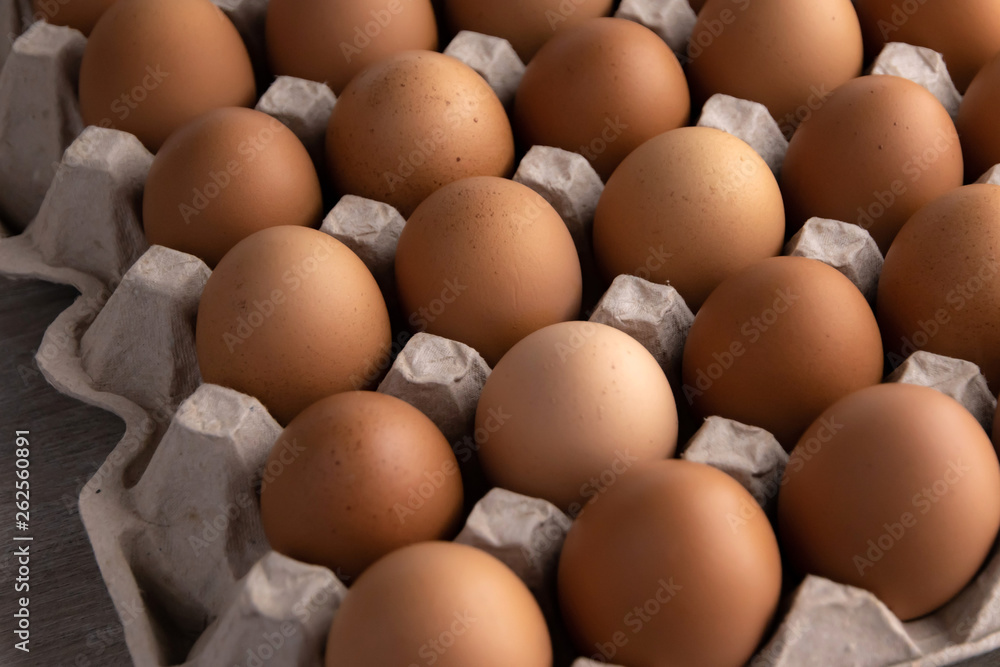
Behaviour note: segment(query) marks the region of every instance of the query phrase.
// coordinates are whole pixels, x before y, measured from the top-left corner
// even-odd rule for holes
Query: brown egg
[[[552,646],[545,620],[531,592],[507,566],[489,554],[467,545],[443,542],[426,542],[399,549],[371,566],[352,587],[335,615],[326,646],[325,667],[378,667],[418,665],[441,667],[552,667]]]
[[[792,453],[782,481],[778,507],[780,537],[786,553],[801,571],[872,591],[903,621],[923,616],[944,604],[969,583],[986,559],[1000,527],[1000,468],[992,443],[977,421],[962,405],[934,389],[906,384],[888,384],[863,389],[834,404],[807,430]]]
[[[902,42],[930,48],[943,54],[950,72],[959,91],[964,92],[978,70],[1000,51],[1000,5],[990,0],[855,0],[864,33],[866,46],[871,57],[875,57],[885,43]]]
[[[776,537],[762,509],[748,492],[727,474],[706,465],[678,460],[642,464],[609,489],[607,494],[589,504],[572,526],[564,544],[558,567],[558,593],[563,617],[583,654],[597,661],[625,665],[703,665],[717,667],[743,667],[752,656],[767,631],[778,604],[783,575]]]
[[[693,97],[699,105],[717,92],[759,102],[766,106],[786,134],[790,134],[804,115],[822,105],[831,91],[862,72],[863,46],[860,25],[850,0],[707,0],[699,14],[688,48],[688,73]]]
[[[558,31],[573,27],[591,18],[606,16],[611,12],[613,0],[517,0],[499,3],[494,0],[444,0],[445,12],[455,30],[467,30],[507,38],[524,63],[529,62],[538,50]]]
[[[397,398],[373,392],[359,391],[336,394],[312,404],[291,421],[274,445],[262,474],[261,520],[271,548],[290,557],[329,568],[348,581],[382,556],[412,543],[451,537],[459,528],[464,494],[457,461],[447,440],[431,420],[414,407]]]
[[[156,151],[173,131],[207,111],[226,106],[252,106],[256,96],[254,76],[247,50],[237,30],[221,10],[208,0],[117,0],[103,15],[88,39],[80,70],[79,95],[84,123],[118,129],[135,134],[152,152]]]
[[[793,137],[781,173],[781,186],[785,199],[790,229],[797,230],[809,217],[818,216],[856,224],[869,231],[884,254],[906,220],[924,205],[963,183],[963,160],[958,135],[947,111],[933,95],[921,86],[901,77],[876,75],[856,79],[837,89],[821,108],[805,121]]]
[[[295,135],[277,119],[258,111],[241,108],[222,108],[201,116],[172,134],[155,157],[148,175],[143,195],[143,225],[149,242],[198,256],[212,268],[240,240],[261,229],[281,225],[318,226],[322,212],[322,196],[319,180],[309,154]]]
[[[952,191],[923,208],[904,226],[887,255],[879,283],[877,313],[890,363],[898,365],[917,349],[968,360],[979,365],[995,392],[1000,388],[1000,280],[1000,185],[970,185]]]
[[[67,26],[75,29],[88,36],[98,20],[106,9],[113,4],[116,0],[32,0],[32,6],[35,20],[44,20],[52,25]]]
[[[514,156],[513,137],[504,107],[481,75],[454,58],[431,52],[405,52],[374,65],[353,80],[340,97],[330,119],[326,139],[327,154],[334,187],[342,193],[358,195],[392,204],[407,218],[421,201],[443,185],[471,176],[506,176],[512,171]]]
[[[646,140],[687,123],[690,110],[689,93],[682,69],[673,53],[660,37],[640,24],[625,19],[599,18],[585,21],[578,26],[561,31],[542,48],[528,66],[516,95],[514,117],[519,138],[526,146],[539,145],[552,146],[583,154],[605,181],[625,157]]]
[[[724,281],[699,310],[686,341],[683,358],[684,395],[702,417],[717,415],[767,429],[790,451],[802,433],[824,409],[844,396],[881,380],[883,368],[882,348],[876,319],[862,293],[839,271],[817,260],[795,257],[778,257],[765,260]]]
[[[779,187],[767,164],[749,145],[734,136],[712,128],[693,127],[673,130],[650,140],[629,155],[610,178],[598,204],[594,225],[594,253],[608,283],[620,274],[630,274],[675,287],[692,310],[697,310],[715,287],[726,278],[760,260],[780,254],[785,234],[783,201]]]
[[[962,101],[956,123],[965,160],[965,175],[970,180],[974,180],[1000,162],[1000,125],[997,121],[997,110],[1000,106],[1000,57],[997,57],[982,68],[970,85]]]
[[[396,283],[406,319],[413,329],[457,340],[475,348],[492,367],[520,339],[545,326],[576,318],[581,310],[582,280],[580,264],[573,240],[558,213],[536,192],[514,181],[492,177],[479,177],[461,180],[441,188],[419,206],[407,222],[399,238],[395,261]]]
[[[490,434],[481,444],[478,457],[490,479],[499,486],[522,494],[547,499],[575,517],[589,500],[601,494],[639,462],[670,458],[676,448],[678,429],[677,411],[670,385],[656,359],[631,336],[606,325],[587,322],[564,322],[541,329],[521,340],[501,359],[485,384],[476,412],[476,431]]]
[[[438,46],[437,25],[430,0],[270,0],[267,10],[265,34],[269,60],[274,74],[291,76],[327,83],[338,95],[356,74],[366,67],[400,52],[410,50],[436,50]]]
[[[199,305],[196,335],[198,361],[203,381],[229,387],[258,398],[280,423],[285,424],[309,405],[336,392],[366,388],[375,382],[389,355],[391,334],[388,312],[377,284],[361,260],[343,244],[324,233],[307,227],[283,226],[261,230],[239,242],[218,264],[207,282]]]

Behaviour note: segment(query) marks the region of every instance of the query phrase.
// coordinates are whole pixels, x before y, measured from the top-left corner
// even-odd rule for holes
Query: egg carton
[[[81,44],[78,32],[37,24],[19,39],[0,78],[0,142],[10,142],[37,190],[58,155],[36,215],[30,212],[31,188],[11,188],[12,168],[0,169],[0,210],[16,230],[25,216],[32,222],[21,235],[0,240],[0,271],[74,285],[82,294],[47,330],[36,358],[45,377],[62,392],[115,413],[125,421],[127,432],[80,494],[81,513],[136,665],[320,665],[327,630],[349,582],[344,575],[284,557],[269,550],[261,526],[257,496],[266,456],[281,429],[256,399],[201,381],[194,353],[194,318],[209,269],[195,257],[146,243],[139,220],[141,191],[152,157],[131,134],[91,127],[81,133],[72,82]],[[995,664],[1000,638],[1000,556],[994,551],[984,571],[956,598],[930,617],[903,624],[868,592],[809,576],[794,592],[774,634],[750,664],[783,667],[807,665],[900,665]],[[613,656],[577,656],[558,620],[553,576],[570,518],[545,501],[494,488],[477,502],[456,540],[484,549],[509,565],[533,591],[551,624],[557,665],[588,666],[613,661]],[[474,430],[475,406],[490,369],[474,349],[427,333],[395,339],[398,354],[377,390],[408,400],[431,418],[465,459],[489,436]],[[652,353],[679,390],[681,351],[694,317],[674,288],[620,275],[594,305],[589,318],[631,334]],[[741,481],[772,518],[778,486],[788,456],[768,432],[714,416],[705,421],[685,446],[682,457],[716,466]],[[589,232],[603,184],[583,157],[557,149],[534,146],[519,165],[515,178],[542,194],[567,222],[592,285],[596,285]],[[365,262],[393,302],[392,258],[403,220],[391,206],[347,196],[326,216],[321,229],[348,244]],[[784,252],[827,261],[872,298],[883,259],[868,234],[854,225],[814,218],[791,240]],[[918,351],[887,379],[934,387],[960,400],[988,430],[997,404],[975,365]],[[257,107],[290,126],[317,158],[334,96],[321,85],[282,76],[266,91]],[[708,103],[698,124],[724,129],[748,141],[777,173],[788,144],[761,105],[719,95]],[[449,49],[473,65],[501,94],[519,78],[516,57],[504,41],[466,33]],[[677,30],[684,3],[624,1],[619,14],[646,21],[678,51],[687,38]],[[940,57],[909,46],[878,61],[928,85],[941,86]],[[259,24],[261,1],[231,5],[244,30]],[[983,177],[1000,184],[1000,169]],[[37,156],[25,147],[45,146]]]

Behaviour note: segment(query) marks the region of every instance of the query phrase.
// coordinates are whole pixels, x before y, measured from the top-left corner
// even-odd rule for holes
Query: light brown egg
[[[431,420],[413,406],[397,398],[373,392],[343,392],[318,401],[297,415],[278,438],[264,467],[261,494],[261,520],[272,549],[293,558],[328,568],[349,581],[382,556],[414,542],[448,538],[458,531],[464,493],[458,465],[448,441]]]
[[[199,306],[196,333],[198,363],[204,381],[229,387],[258,398],[279,423],[286,424],[310,404],[337,392],[367,388],[378,380],[389,354],[391,336],[389,318],[383,297],[371,273],[351,250],[327,234],[306,227],[280,226],[259,231],[240,242],[221,260],[205,286]]]
[[[50,24],[71,27],[81,32],[85,35],[89,35],[97,21],[106,9],[113,4],[116,0],[32,0],[32,6],[35,20],[44,20]]]
[[[989,0],[857,0],[856,4],[865,38],[866,47],[871,57],[875,57],[887,42],[902,42],[930,48],[943,54],[949,70],[959,91],[964,92],[978,70],[1000,51],[1000,5]]]
[[[589,500],[598,496],[639,463],[672,457],[677,443],[678,419],[671,387],[656,359],[631,336],[609,326],[587,322],[566,322],[542,328],[520,341],[502,358],[486,382],[477,407],[476,431],[490,434],[480,445],[479,458],[487,475],[497,485],[522,494],[547,499],[575,517]]]
[[[710,665],[714,667],[743,667],[752,656],[768,630],[778,605],[783,569],[775,536],[767,517],[752,496],[731,477],[706,465],[678,460],[645,463],[610,487],[606,495],[588,505],[571,527],[562,550],[558,571],[558,593],[563,618],[584,655],[597,661],[623,665]]]
[[[222,108],[201,116],[173,133],[154,158],[143,193],[143,225],[149,242],[198,256],[212,268],[240,240],[261,229],[281,225],[318,226],[322,212],[322,195],[319,180],[309,154],[295,135],[277,119],[258,111],[241,108]]]
[[[606,282],[623,273],[675,286],[691,309],[696,311],[716,286],[726,278],[760,260],[780,254],[785,237],[784,210],[780,189],[769,167],[749,145],[734,136],[712,128],[693,127],[674,130],[649,140],[628,156],[610,178],[598,204],[594,225],[594,252]]]
[[[688,48],[688,75],[694,101],[699,105],[714,94],[721,93],[765,104],[786,134],[791,134],[804,115],[820,106],[834,89],[862,72],[863,48],[861,29],[851,0],[707,0],[700,12]]]
[[[961,404],[934,389],[906,384],[886,384],[861,390],[832,405],[802,436],[785,470],[778,502],[779,532],[784,550],[800,570],[871,591],[903,621],[923,616],[943,605],[970,582],[985,560],[1000,529],[1000,467],[992,443],[977,421]]]
[[[611,12],[613,0],[517,0],[500,3],[493,0],[444,0],[445,13],[454,30],[467,30],[507,38],[524,63],[529,62],[537,52],[555,33],[575,26],[588,19],[606,16]]]
[[[625,157],[646,140],[687,123],[690,110],[689,93],[682,69],[670,48],[654,32],[635,22],[616,18],[597,18],[561,31],[542,48],[528,66],[515,98],[514,119],[520,141],[527,146],[542,145],[578,152],[588,159],[605,181]]]
[[[339,98],[329,122],[326,140],[327,156],[335,189],[344,194],[358,195],[392,204],[406,218],[432,192],[453,181],[472,176],[507,176],[513,168],[514,153],[513,136],[504,107],[484,79],[469,67],[454,58],[431,52],[412,51],[396,55],[371,67],[354,79]]]
[[[884,360],[878,327],[870,306],[855,285],[837,270],[817,260],[795,257],[780,257],[764,260],[724,281],[699,310],[686,341],[683,359],[684,395],[702,417],[717,415],[766,429],[789,451],[802,433],[824,409],[844,396],[881,380]]]
[[[1000,126],[996,109],[1000,109],[1000,55],[982,68],[970,85],[962,101],[956,123],[965,160],[965,175],[968,180],[973,181],[1000,162]]]
[[[933,95],[921,86],[901,77],[876,75],[856,79],[837,89],[824,105],[802,124],[791,140],[781,174],[781,185],[786,204],[790,229],[797,230],[809,217],[818,216],[856,224],[869,231],[884,254],[906,220],[924,205],[963,183],[963,158],[958,135],[947,111]]]
[[[326,644],[325,667],[379,667],[433,664],[437,667],[552,667],[552,648],[546,622],[531,592],[507,566],[487,553],[461,543],[427,542],[397,550],[374,564],[354,583],[336,614]]]
[[[890,363],[898,365],[917,349],[968,360],[979,365],[994,391],[1000,388],[1000,244],[1000,185],[970,185],[952,191],[929,204],[916,213],[903,228],[887,254],[878,289],[878,317]]]
[[[79,93],[81,113],[86,124],[119,129],[135,135],[154,153],[173,131],[207,111],[221,107],[253,105],[256,95],[254,75],[247,50],[237,30],[224,13],[208,0],[117,0],[103,15],[88,39],[80,70]]]
[[[492,177],[479,177],[461,180],[441,188],[419,206],[407,222],[399,238],[395,262],[396,281],[406,320],[413,329],[457,340],[475,348],[492,367],[520,339],[545,326],[577,318],[581,309],[582,279],[580,264],[573,240],[558,213],[536,192],[514,181]]]
[[[327,83],[338,95],[355,75],[369,65],[406,50],[436,50],[438,46],[438,32],[431,0],[270,0],[267,10],[265,35],[269,60],[274,74],[291,76]]]

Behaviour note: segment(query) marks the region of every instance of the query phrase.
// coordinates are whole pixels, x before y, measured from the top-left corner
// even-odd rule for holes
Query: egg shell
[[[763,103],[787,135],[798,125],[800,113],[821,105],[828,93],[861,73],[863,57],[862,34],[851,0],[707,0],[699,13],[687,50],[687,71],[694,101],[699,106],[716,93]]]
[[[97,21],[107,8],[113,4],[116,0],[32,0],[32,7],[36,19],[42,19],[54,25],[65,26],[78,30],[85,35],[89,35]]]
[[[322,212],[322,194],[319,180],[309,154],[295,135],[277,119],[255,110],[231,107],[216,110],[201,116],[172,134],[153,160],[143,194],[143,225],[149,242],[198,256],[212,268],[240,240],[261,229],[281,225],[318,226]]]
[[[981,368],[995,393],[1000,385],[1000,279],[1000,185],[975,184],[953,190],[919,210],[903,228],[887,254],[879,284],[877,312],[890,362],[897,365],[918,349],[971,361]]]
[[[962,101],[956,121],[965,160],[965,170],[967,179],[971,180],[978,177],[1000,162],[1000,124],[997,113],[1000,108],[1000,55],[984,66],[973,80]]]
[[[587,322],[566,322],[545,327],[523,339],[503,356],[487,380],[476,411],[476,429],[490,436],[480,444],[479,458],[489,478],[497,485],[522,494],[548,500],[575,517],[587,501],[640,462],[668,458],[675,452],[678,429],[677,413],[671,387],[655,358],[631,336],[606,325]]]
[[[857,224],[868,230],[884,254],[906,220],[925,204],[963,183],[962,148],[955,127],[946,109],[927,89],[906,79],[885,74],[858,78],[838,88],[799,128],[792,137],[781,174],[781,186],[787,208],[789,228],[796,231],[809,217],[823,217]]]
[[[869,304],[855,285],[837,270],[817,260],[796,257],[777,257],[764,260],[723,282],[698,311],[686,342],[683,361],[684,394],[701,417],[716,415],[769,430],[790,451],[801,434],[823,410],[843,396],[880,381],[884,365],[879,329]]]
[[[344,90],[331,114],[326,137],[327,157],[334,187],[341,193],[358,195],[392,204],[407,218],[422,200],[442,186],[462,178],[474,176],[507,176],[513,168],[514,154],[513,136],[504,107],[484,79],[468,66],[451,57],[427,51],[410,51],[394,56],[364,70]]]
[[[367,66],[406,50],[436,50],[438,46],[438,31],[431,0],[270,0],[267,7],[265,37],[270,65],[274,73],[327,83],[338,95],[353,77]]]
[[[462,180],[443,187],[422,203],[408,220],[400,235],[395,258],[396,283],[406,319],[412,328],[459,341],[476,349],[492,367],[517,341],[545,326],[579,317],[583,290],[580,263],[571,235],[559,215],[541,196],[522,184],[496,177],[477,177]]]
[[[254,74],[246,47],[235,27],[220,9],[208,0],[117,0],[102,16],[89,37],[80,68],[79,95],[81,113],[85,123],[122,130],[135,135],[154,153],[173,131],[207,111],[225,106],[251,106],[256,96]]]
[[[599,266],[608,283],[620,274],[633,274],[658,283],[668,283],[678,290],[692,310],[697,310],[719,283],[757,261],[780,254],[785,237],[784,210],[779,185],[765,162],[749,145],[728,133],[705,127],[675,129],[647,141],[626,158],[609,180],[599,202],[594,221],[594,247]]]
[[[432,658],[436,667],[511,667],[552,667],[552,645],[542,612],[526,585],[501,561],[473,547],[455,543],[427,542],[397,550],[374,564],[353,585],[336,614],[327,640],[325,666],[381,667],[424,663]]]
[[[196,336],[197,361],[204,381],[229,387],[258,398],[279,423],[285,424],[313,402],[337,392],[366,388],[376,382],[389,357],[391,332],[388,313],[377,283],[359,258],[344,245],[324,233],[306,227],[284,226],[267,228],[242,240],[224,257],[209,278],[199,303]]]
[[[984,562],[1000,528],[1000,465],[991,442],[975,418],[958,402],[931,388],[895,383],[866,388],[847,397],[827,409],[802,436],[787,465],[778,499],[779,531],[784,552],[804,571],[871,591],[905,622],[936,610],[966,586]]]
[[[769,627],[778,604],[783,574],[777,541],[764,512],[749,493],[730,476],[707,465],[677,460],[643,464],[608,488],[606,493],[588,505],[569,530],[558,565],[558,590],[561,612],[581,651],[599,661],[638,666],[681,665],[710,665],[714,667],[741,667],[749,661]]]
[[[515,99],[514,118],[519,140],[527,146],[542,145],[578,152],[588,159],[605,181],[625,157],[646,140],[687,123],[690,111],[690,99],[682,68],[672,50],[652,30],[632,21],[615,18],[596,18],[560,32],[543,47],[527,67]]]
[[[458,530],[463,506],[463,488],[455,455],[441,431],[419,410],[398,398],[374,392],[343,392],[318,401],[295,417],[277,440],[264,467],[261,495],[261,522],[271,546],[276,551],[305,562],[322,565],[349,581],[379,558],[410,543],[451,537]]]

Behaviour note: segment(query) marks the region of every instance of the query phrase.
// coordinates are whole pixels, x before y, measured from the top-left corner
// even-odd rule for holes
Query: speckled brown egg
[[[854,284],[837,270],[817,260],[795,257],[778,257],[764,260],[724,281],[711,295],[697,314],[685,345],[683,360],[683,393],[700,416],[717,415],[769,430],[787,450],[792,448],[800,435],[824,409],[845,395],[879,382],[883,373],[883,355],[878,326],[868,302]]]
[[[596,18],[560,32],[545,44],[528,66],[515,98],[514,119],[520,141],[527,146],[539,145],[552,146],[579,153],[588,159],[602,178],[607,179],[624,158],[646,140],[687,123],[690,110],[690,99],[682,68],[671,50],[658,35],[636,22],[615,18]]]
[[[976,180],[992,167],[1000,163],[1000,125],[997,112],[1000,107],[1000,55],[982,68],[970,85],[962,101],[956,123],[961,142],[965,163],[966,178],[971,181]]]
[[[864,32],[866,47],[871,57],[875,57],[885,43],[902,42],[930,48],[943,54],[950,73],[960,92],[964,92],[978,70],[1000,51],[1000,4],[987,0],[856,0],[857,10]]]
[[[605,495],[587,506],[572,526],[565,541],[558,564],[558,595],[562,615],[582,654],[601,663],[650,666],[709,665],[716,667],[744,667],[765,637],[777,608],[781,589],[782,569],[777,540],[766,515],[751,495],[730,476],[707,465],[678,460],[645,463],[610,487]]]
[[[821,106],[831,91],[861,73],[863,56],[862,33],[851,0],[707,0],[700,12],[687,50],[689,79],[694,100],[698,104],[719,93],[763,103],[786,134],[790,134],[805,115]]]
[[[241,108],[224,108],[207,113],[181,128],[171,136],[156,155],[149,172],[143,194],[143,225],[149,242],[199,256],[212,268],[240,240],[261,229],[281,225],[318,226],[322,212],[322,195],[319,180],[309,154],[295,135],[277,119],[258,111]]]
[[[262,473],[261,520],[271,548],[290,557],[329,568],[345,579],[354,578],[380,557],[415,542],[451,537],[458,530],[462,512],[463,490],[458,465],[449,443],[434,423],[416,408],[398,398],[374,392],[358,391],[337,394],[315,402],[292,420],[275,443]]]
[[[437,25],[430,0],[270,0],[267,9],[265,35],[269,60],[274,73],[327,83],[338,95],[356,74],[369,65],[406,50],[436,50],[438,45]]]
[[[343,391],[367,388],[377,382],[389,356],[391,334],[388,312],[378,285],[362,261],[346,246],[325,233],[307,227],[281,226],[261,230],[239,242],[224,256],[207,281],[199,306],[196,333],[198,363],[204,382],[226,386],[258,398],[280,424],[287,424],[294,416],[319,399]]]
[[[784,552],[800,571],[871,591],[904,622],[928,614],[947,602],[971,581],[989,554],[1000,527],[1000,465],[990,439],[973,416],[958,402],[934,389],[906,384],[885,384],[861,390],[832,405],[803,435],[786,466],[778,501],[779,531]]]
[[[407,222],[399,238],[395,260],[396,282],[405,317],[412,328],[459,341],[476,349],[493,366],[518,340],[543,327],[578,317],[581,308],[582,282],[580,263],[573,240],[560,216],[540,195],[522,184],[496,177],[479,177],[460,180],[437,191],[421,204]]]
[[[226,106],[253,106],[256,94],[254,75],[247,50],[237,30],[221,10],[208,0],[117,0],[103,15],[88,39],[80,70],[79,93],[81,113],[85,124],[114,128],[134,134],[154,153],[173,131],[207,111]]]
[[[787,207],[789,227],[797,230],[809,217],[818,216],[856,224],[869,231],[883,254],[908,218],[924,205],[963,183],[963,158],[957,132],[948,112],[934,96],[919,84],[897,76],[875,75],[856,79],[837,89],[824,105],[807,119],[793,136],[781,173],[781,185]]]
[[[367,69],[350,83],[338,100],[328,126],[326,138],[327,155],[334,187],[342,193],[358,195],[389,203],[407,218],[422,200],[442,186],[462,178],[477,176],[507,176],[513,167],[514,149],[512,132],[504,107],[484,79],[469,67],[454,58],[431,52],[414,51],[396,55]]]
[[[472,31],[504,38],[511,44],[523,62],[528,63],[541,47],[558,31],[573,27],[588,19],[609,15],[612,8],[613,0],[517,0],[500,3],[493,0],[446,0],[444,4],[446,16],[454,29]]]
[[[627,157],[610,178],[597,206],[593,232],[595,255],[606,282],[623,273],[674,286],[695,312],[719,283],[757,261],[780,254],[785,237],[784,210],[780,189],[768,165],[749,145],[734,136],[712,128],[696,127],[675,129],[648,141]]]
[[[878,288],[878,316],[890,362],[897,366],[916,349],[968,360],[979,365],[994,391],[1000,388],[1000,255],[1000,185],[971,185],[953,190],[924,207],[906,223],[887,254]]]
[[[67,26],[75,29],[88,36],[98,20],[107,8],[113,4],[116,0],[32,0],[32,6],[35,20],[43,20],[54,25]]]

